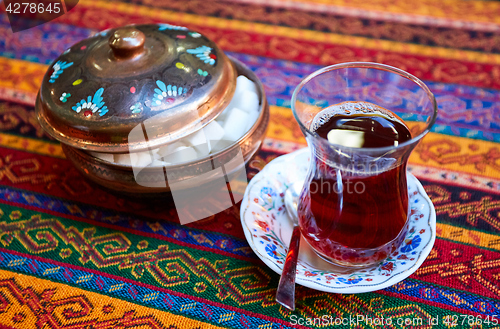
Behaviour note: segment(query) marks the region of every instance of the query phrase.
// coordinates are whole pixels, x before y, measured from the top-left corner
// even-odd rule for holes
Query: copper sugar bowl
[[[44,77],[36,102],[37,117],[43,129],[61,143],[66,156],[85,177],[109,189],[130,194],[154,194],[170,191],[170,185],[185,181],[198,175],[208,174],[215,164],[228,162],[239,153],[246,164],[261,146],[269,120],[269,108],[262,84],[253,72],[240,62],[225,55],[216,44],[201,34],[183,27],[166,24],[132,25],[101,32],[72,46],[53,62]],[[218,133],[217,148],[201,151],[199,147],[191,146],[196,132],[218,125]],[[157,156],[174,145],[191,156],[152,158],[151,164],[139,164],[141,178],[146,184],[137,182],[137,159],[153,153]],[[228,120],[240,120],[243,115],[250,124],[244,129],[237,129]],[[242,81],[252,88],[255,96],[239,87],[240,75]],[[241,111],[237,107],[247,106],[254,97],[255,110]],[[234,102],[239,99],[241,106]]]

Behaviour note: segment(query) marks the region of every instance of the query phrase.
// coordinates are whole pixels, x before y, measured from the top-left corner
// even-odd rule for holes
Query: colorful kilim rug
[[[0,328],[78,328],[260,328],[322,327],[318,322],[295,325],[292,319],[313,319],[325,316],[342,319],[364,315],[374,318],[425,319],[413,328],[500,328],[493,316],[500,317],[500,84],[500,1],[314,0],[240,0],[236,1],[136,0],[81,0],[76,7],[56,20],[16,34],[11,32],[3,4],[0,17]],[[248,246],[239,220],[239,206],[185,227],[174,222],[175,211],[154,203],[146,203],[112,194],[84,180],[65,158],[59,143],[48,137],[38,125],[34,112],[34,100],[47,66],[69,46],[101,30],[128,24],[154,22],[182,25],[206,34],[228,53],[248,65],[264,83],[271,107],[271,121],[263,148],[250,163],[250,178],[272,159],[306,145],[290,111],[291,92],[303,77],[323,66],[346,61],[374,61],[399,67],[424,80],[435,94],[441,111],[436,125],[411,156],[410,169],[420,180],[435,204],[437,215],[437,238],[434,249],[418,271],[399,284],[374,292],[355,295],[329,294],[297,286],[297,311],[289,312],[274,301],[279,276],[265,266]],[[376,326],[363,322],[338,326],[348,328],[371,328]],[[412,327],[393,324],[384,328]]]

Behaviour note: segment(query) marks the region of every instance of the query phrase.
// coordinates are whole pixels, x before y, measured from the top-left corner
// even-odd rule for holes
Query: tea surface
[[[335,144],[353,147],[370,148],[392,146],[397,146],[402,143],[411,139],[411,134],[408,128],[397,115],[387,110],[373,104],[364,102],[347,102],[332,106],[322,111],[313,121],[314,131],[320,136]],[[341,108],[346,106],[361,109],[366,109],[366,113],[358,113],[348,114]]]

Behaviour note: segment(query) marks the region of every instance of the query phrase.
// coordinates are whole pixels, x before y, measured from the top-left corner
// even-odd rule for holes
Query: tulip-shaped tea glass
[[[383,260],[401,245],[408,231],[409,208],[406,167],[410,153],[431,128],[437,117],[436,99],[423,82],[412,75],[399,69],[381,64],[360,62],[335,65],[321,69],[304,79],[296,88],[292,97],[292,109],[311,151],[310,168],[299,200],[298,213],[302,235],[320,257],[335,264],[347,267],[359,267],[370,266]]]

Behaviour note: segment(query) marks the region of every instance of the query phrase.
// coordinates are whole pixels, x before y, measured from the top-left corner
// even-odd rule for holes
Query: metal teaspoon
[[[295,286],[296,268],[301,236],[298,220],[297,213],[298,200],[303,183],[302,181],[291,184],[286,191],[284,201],[287,213],[293,224],[293,230],[289,246],[289,248],[283,268],[276,294],[276,301],[288,309],[293,311],[295,308]]]

